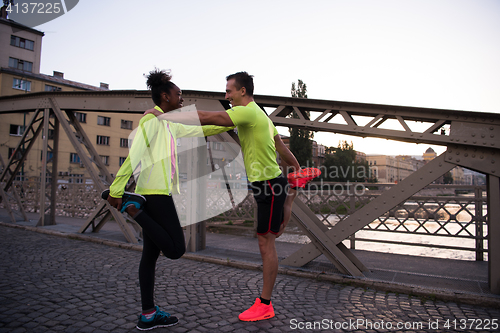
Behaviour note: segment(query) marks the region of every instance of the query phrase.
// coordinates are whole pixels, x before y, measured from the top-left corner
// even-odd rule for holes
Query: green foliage
[[[349,202],[341,202],[333,200],[329,200],[328,202],[318,206],[309,205],[309,208],[316,214],[320,213],[323,214],[335,214],[344,215],[348,213],[349,209],[351,209]],[[356,201],[353,210],[356,210],[360,208],[365,205],[363,203]]]
[[[312,166],[312,146],[313,132],[307,130],[295,128],[292,128],[289,130],[290,134],[290,150],[295,156],[297,160],[301,166]],[[291,89],[291,96],[295,98],[307,98],[307,86],[303,81],[299,79],[297,85],[293,81]],[[291,114],[293,118],[299,118],[295,111]],[[305,112],[308,118],[310,116],[309,112]]]
[[[291,95],[292,97],[297,98],[308,98],[307,95],[307,87],[305,83],[301,80],[299,78],[298,83],[296,88],[295,82],[292,82]]]
[[[353,147],[352,141],[350,144],[345,140],[340,142],[337,148],[330,147],[326,149],[326,153],[324,165],[325,169],[321,177],[327,181],[346,182],[376,182],[376,179],[371,174],[367,160],[359,160],[356,158],[357,154]]]
[[[447,172],[443,177],[443,183],[446,184],[453,184],[453,177],[451,172]]]

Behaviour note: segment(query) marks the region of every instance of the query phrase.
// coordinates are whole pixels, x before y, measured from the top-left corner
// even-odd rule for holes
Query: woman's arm
[[[117,173],[115,178],[113,182],[110,187],[110,193],[107,200],[111,206],[119,210],[121,209],[122,199],[125,187],[128,181],[132,174],[132,170],[129,157],[127,157],[125,161],[122,165]]]

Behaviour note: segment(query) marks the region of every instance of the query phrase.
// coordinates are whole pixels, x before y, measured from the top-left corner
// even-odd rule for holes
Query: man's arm
[[[282,141],[279,134],[274,137],[276,149],[285,163],[294,168],[294,171],[300,171],[300,166],[298,162],[295,157]],[[279,231],[276,235],[276,238],[280,237],[283,233],[290,219],[294,200],[297,195],[296,189],[289,188],[288,191],[287,197],[284,204],[284,218]]]
[[[226,127],[233,127],[235,126],[233,122],[229,116],[226,111],[203,111],[177,112],[171,113],[173,112],[162,113],[154,109],[150,109],[145,112],[145,114],[152,113],[162,120],[166,120],[179,123],[191,125],[214,125]]]
[[[235,126],[233,122],[227,113],[228,112],[222,111],[198,111],[198,116],[200,120],[201,125],[215,125],[227,127],[233,127]]]
[[[298,171],[300,170],[300,166],[298,162],[293,154],[286,146],[281,139],[280,135],[278,134],[274,137],[276,149],[280,155],[281,158],[285,163],[294,168],[294,171]]]

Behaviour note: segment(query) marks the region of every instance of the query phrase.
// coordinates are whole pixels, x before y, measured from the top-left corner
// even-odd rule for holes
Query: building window
[[[99,145],[109,145],[109,143],[110,137],[106,136],[99,136],[98,134],[96,143]]]
[[[119,157],[119,166],[122,166],[126,159],[126,157]]]
[[[100,125],[106,126],[110,126],[110,117],[108,117],[98,116],[97,124]]]
[[[31,82],[26,80],[14,78],[13,81],[13,87],[14,89],[18,89],[26,91],[31,91]]]
[[[15,178],[15,181],[23,181],[25,180],[24,176],[24,172],[20,171],[21,172],[18,172]]]
[[[101,160],[105,165],[109,165],[109,156],[100,155]]]
[[[61,91],[62,89],[63,88],[55,86],[49,85],[45,85],[45,91]]]
[[[120,147],[127,148],[129,147],[129,140],[126,138],[120,138]]]
[[[12,35],[11,36],[11,41],[10,45],[26,49],[33,51],[34,49],[34,41],[33,41],[19,37]]]
[[[70,153],[70,163],[80,163],[81,161],[77,153]]]
[[[19,125],[15,125],[11,124],[10,127],[10,135],[13,136],[22,136],[24,132],[25,128],[24,126]]]
[[[212,148],[213,150],[224,151],[224,148],[222,143],[218,142],[212,142]]]
[[[121,123],[121,128],[124,129],[132,129],[133,125],[133,122],[132,121],[124,120],[122,118]]]
[[[86,115],[88,114],[79,112],[74,112],[74,114],[77,120],[81,123],[86,123]]]
[[[9,57],[9,67],[24,71],[32,72],[33,63],[28,61],[18,59]]]
[[[83,174],[69,174],[69,176],[68,183],[83,184]]]
[[[16,148],[8,148],[8,155],[9,159],[13,157],[14,153]],[[15,157],[15,159],[19,160],[20,158],[21,160],[22,155],[21,151],[18,151]]]
[[[49,161],[50,163],[53,157],[53,152],[49,151],[47,151],[47,157],[46,162],[48,163]],[[41,152],[41,156],[40,160],[43,160],[43,149]]]

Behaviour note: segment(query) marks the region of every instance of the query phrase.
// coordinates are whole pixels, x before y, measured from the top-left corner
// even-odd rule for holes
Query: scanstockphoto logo
[[[65,14],[74,8],[78,4],[79,0],[45,0],[40,1],[26,0],[4,0],[3,2],[7,12],[8,18],[19,23],[32,28],[53,20]]]

